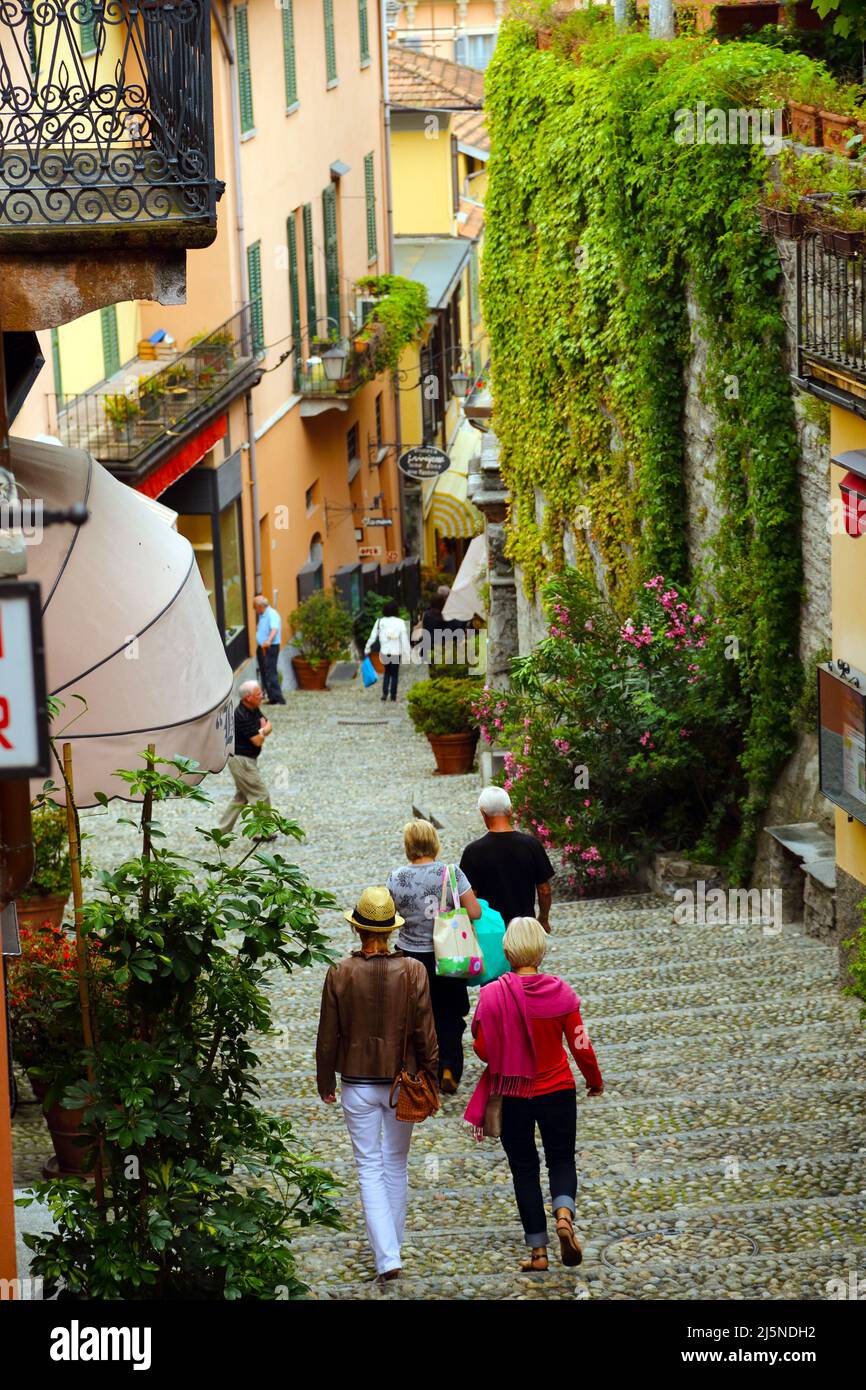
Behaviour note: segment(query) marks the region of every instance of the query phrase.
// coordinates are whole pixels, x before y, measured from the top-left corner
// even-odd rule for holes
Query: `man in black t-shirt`
[[[218,826],[223,831],[231,830],[244,805],[265,801],[270,806],[270,796],[258,770],[258,760],[265,740],[272,731],[272,724],[261,712],[263,693],[261,686],[255,681],[246,681],[240,688],[240,700],[234,712],[234,751],[227,761],[235,786],[235,794]]]
[[[485,835],[469,844],[464,851],[460,863],[477,897],[486,900],[491,907],[500,912],[507,926],[515,916],[536,917],[546,931],[550,932],[549,915],[552,895],[551,886],[554,871],[545,849],[536,838],[513,828],[511,801],[507,793],[500,787],[487,787],[480,795],[478,805],[487,830]],[[538,912],[534,909],[538,897]]]

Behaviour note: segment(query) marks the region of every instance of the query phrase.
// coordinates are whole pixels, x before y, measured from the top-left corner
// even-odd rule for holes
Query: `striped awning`
[[[434,527],[442,537],[470,539],[484,530],[483,517],[468,499],[468,474],[470,465],[480,450],[481,436],[468,422],[463,421],[457,431],[448,450],[451,461],[450,468],[433,482],[423,485],[425,522]]]

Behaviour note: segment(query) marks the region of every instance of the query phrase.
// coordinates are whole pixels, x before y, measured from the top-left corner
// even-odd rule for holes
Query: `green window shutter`
[[[253,349],[255,353],[260,353],[264,346],[264,337],[261,262],[261,244],[259,240],[247,248],[247,263],[251,318]]]
[[[104,371],[105,378],[109,378],[120,369],[119,341],[116,304],[100,310]]]
[[[312,204],[306,204],[303,209],[304,255],[305,263],[305,279],[308,333],[311,339],[317,335],[317,306],[312,215]]]
[[[293,0],[281,0],[282,4],[283,51],[284,61],[285,97],[286,107],[290,108],[297,104],[298,98],[293,10]]]
[[[299,287],[299,271],[296,221],[294,212],[287,220],[287,239],[289,259],[289,278],[292,337],[294,350],[293,357],[293,366],[295,389],[299,387],[302,350],[301,339],[301,311]]]
[[[58,329],[54,328],[51,331],[51,345],[52,363],[55,387],[55,392],[57,397],[62,397],[63,393],[61,361]]]
[[[337,80],[337,71],[333,0],[323,0],[325,37],[326,70],[328,84]]]
[[[251,131],[254,127],[253,101],[247,5],[236,6],[234,13],[235,25],[235,50],[239,96],[241,127],[243,134]]]
[[[94,53],[97,47],[95,21],[90,0],[83,0],[77,8],[85,17],[80,20],[80,33],[82,54],[86,55]]]
[[[478,244],[474,243],[471,250],[470,259],[470,317],[472,323],[476,323],[480,316],[480,289]]]
[[[323,215],[325,238],[326,282],[327,310],[328,319],[334,321],[328,324],[329,334],[336,324],[338,332],[341,324],[340,305],[340,276],[337,225],[337,200],[336,189],[333,183],[327,186],[323,193]]]
[[[370,59],[369,38],[369,28],[367,6],[367,0],[358,0],[359,16],[360,59],[362,64],[368,63]]]
[[[376,260],[378,254],[377,239],[376,215],[375,174],[374,153],[369,153],[364,159],[367,241],[368,261]]]

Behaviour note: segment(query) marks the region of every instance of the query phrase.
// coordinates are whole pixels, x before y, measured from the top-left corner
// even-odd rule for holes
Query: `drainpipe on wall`
[[[227,55],[230,68],[231,120],[233,161],[234,165],[237,251],[239,260],[242,305],[249,303],[249,287],[247,270],[240,147],[240,114],[238,89],[234,70],[236,66],[232,17],[233,7],[229,0],[224,0],[224,25],[217,25],[221,44]],[[261,592],[262,576],[259,499],[256,458],[255,425],[251,390],[245,393],[245,407],[251,495],[251,507],[253,515],[253,548],[255,593]]]
[[[382,92],[384,123],[385,185],[386,197],[386,231],[388,251],[387,272],[393,273],[394,257],[393,200],[391,146],[391,116],[389,78],[387,0],[381,0],[379,18]],[[397,459],[402,451],[402,433],[399,382],[399,375],[397,371],[392,374],[395,414],[395,441]],[[399,495],[401,538],[405,551],[406,545],[406,519],[405,478],[398,468],[397,472]],[[419,534],[419,546],[423,533],[423,529]]]

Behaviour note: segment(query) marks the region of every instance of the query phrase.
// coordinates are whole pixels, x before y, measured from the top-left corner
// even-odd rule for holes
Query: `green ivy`
[[[564,561],[566,532],[573,531],[578,565],[603,581],[618,612],[627,613],[640,583],[653,574],[716,595],[748,713],[741,732],[742,830],[732,869],[736,877],[748,874],[759,816],[795,738],[792,715],[803,679],[797,653],[801,573],[798,447],[779,293],[779,262],[774,246],[760,232],[755,208],[768,163],[760,145],[677,143],[675,112],[707,108],[776,107],[791,84],[825,71],[806,57],[757,43],[714,44],[703,36],[658,43],[641,34],[604,35],[571,53],[537,50],[535,29],[525,20],[504,25],[486,80],[486,101],[492,142],[483,282],[503,474],[512,492],[509,554],[522,567],[529,592]],[[725,519],[697,574],[690,573],[684,477],[685,367],[694,346],[688,295],[697,308],[707,358],[700,391],[715,417],[713,478]]]

